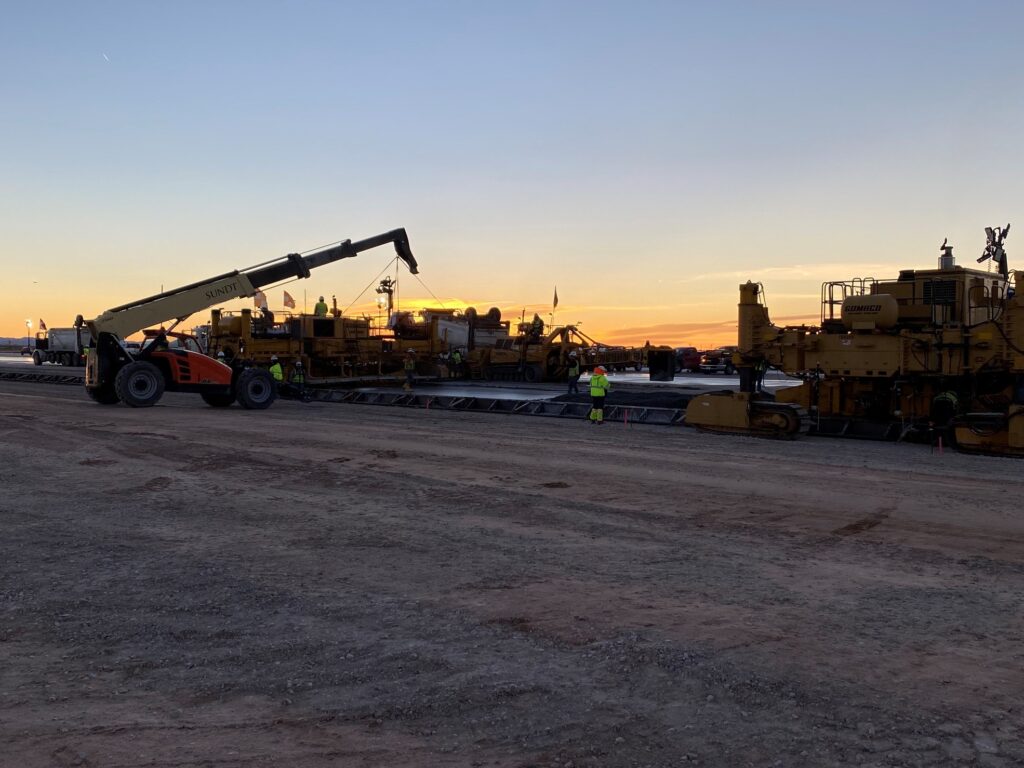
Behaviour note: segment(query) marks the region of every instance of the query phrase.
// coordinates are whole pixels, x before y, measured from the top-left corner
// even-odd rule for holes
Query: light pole
[[[26,347],[31,350],[31,340],[30,342],[31,334],[32,323],[31,319],[25,319],[26,331]]]

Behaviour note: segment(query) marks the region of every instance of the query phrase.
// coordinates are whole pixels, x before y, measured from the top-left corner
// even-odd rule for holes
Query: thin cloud
[[[702,273],[680,278],[674,282],[681,284],[696,282],[731,279],[743,281],[747,280],[795,279],[845,280],[857,276],[869,276],[886,275],[892,272],[892,265],[878,262],[855,263],[847,262],[832,262],[807,265],[803,264],[765,267],[752,269]]]

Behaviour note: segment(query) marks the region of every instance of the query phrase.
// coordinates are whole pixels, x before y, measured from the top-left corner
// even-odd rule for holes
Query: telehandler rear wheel
[[[277,396],[276,382],[269,371],[257,368],[250,368],[240,373],[235,386],[235,394],[240,404],[247,409],[266,409],[273,403]]]
[[[165,386],[163,375],[155,365],[146,361],[135,361],[124,366],[116,375],[114,385],[115,392],[123,404],[132,407],[149,407],[155,405],[162,396]]]

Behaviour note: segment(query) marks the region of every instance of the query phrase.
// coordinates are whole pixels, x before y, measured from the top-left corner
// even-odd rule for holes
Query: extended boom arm
[[[171,320],[183,318],[228,300],[254,296],[261,287],[292,278],[309,278],[311,270],[345,258],[353,257],[364,251],[392,242],[397,254],[415,275],[419,270],[404,229],[396,230],[355,242],[347,240],[337,245],[305,255],[290,254],[273,262],[244,271],[235,271],[158,294],[110,309],[86,322],[95,340],[102,333],[108,333],[122,339],[145,328]]]

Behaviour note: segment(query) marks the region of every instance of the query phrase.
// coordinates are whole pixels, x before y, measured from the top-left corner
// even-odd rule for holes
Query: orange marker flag
[[[254,296],[254,306],[258,308],[265,308],[268,306],[266,297],[263,292],[258,290]]]
[[[294,298],[285,290],[283,293],[283,302],[285,307],[292,308],[296,308],[296,303]]]

